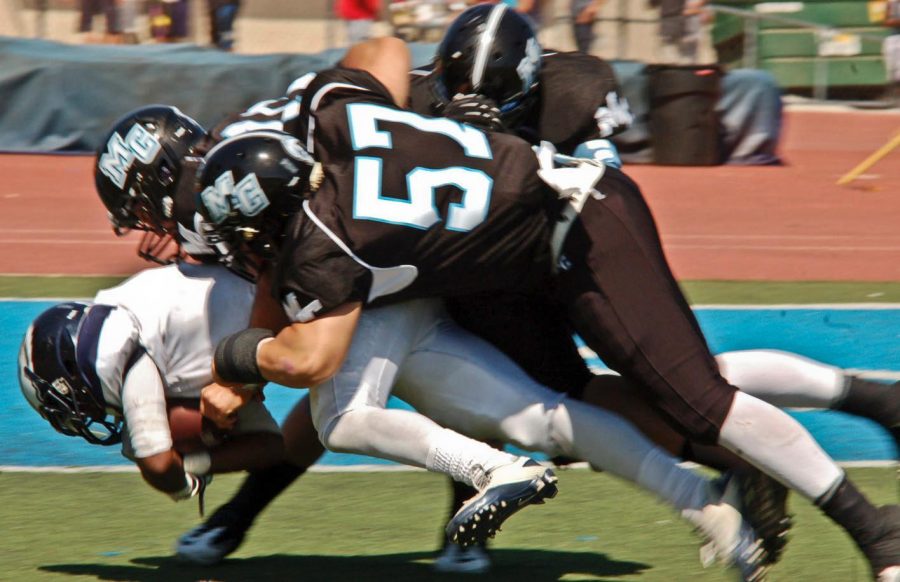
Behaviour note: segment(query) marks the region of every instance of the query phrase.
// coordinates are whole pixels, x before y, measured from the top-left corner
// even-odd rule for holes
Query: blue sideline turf
[[[882,371],[892,376],[900,372],[900,309],[729,309],[703,308],[696,312],[714,351],[757,348],[770,348],[790,351],[846,368],[865,371]],[[0,410],[0,465],[55,466],[127,465],[128,461],[120,456],[116,447],[105,448],[88,445],[79,439],[59,435],[29,407],[20,393],[16,373],[17,351],[28,322],[53,303],[41,301],[0,301],[0,326],[7,331],[0,336],[0,394],[5,404]],[[854,461],[894,459],[896,455],[893,443],[875,423],[838,413],[805,411],[792,413],[805,424],[827,451],[839,460]],[[267,402],[277,418],[282,418],[299,396],[299,391],[271,387],[267,392]],[[386,462],[366,457],[328,453],[321,463],[334,465],[379,464]],[[400,401],[392,400],[392,406],[405,406]],[[591,365],[600,365],[600,361],[591,361]]]

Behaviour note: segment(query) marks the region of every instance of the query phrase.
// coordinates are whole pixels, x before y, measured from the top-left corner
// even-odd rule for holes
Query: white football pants
[[[699,509],[709,502],[707,480],[677,464],[678,460],[654,445],[629,422],[611,412],[573,400],[536,383],[493,346],[462,330],[446,316],[440,300],[420,300],[363,311],[349,354],[340,372],[330,381],[314,388],[311,393],[313,420],[323,444],[330,450],[368,454],[430,468],[431,432],[422,422],[415,428],[399,415],[412,413],[383,409],[396,381],[398,396],[441,425],[476,438],[498,440],[553,456],[562,454],[588,461],[593,466],[644,486],[678,509]]]

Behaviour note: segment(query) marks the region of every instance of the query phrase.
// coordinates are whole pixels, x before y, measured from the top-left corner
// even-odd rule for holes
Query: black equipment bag
[[[647,66],[650,105],[649,124],[654,163],[664,165],[708,166],[723,163],[719,144],[719,126],[715,106],[720,97],[722,70],[716,65],[661,65]]]

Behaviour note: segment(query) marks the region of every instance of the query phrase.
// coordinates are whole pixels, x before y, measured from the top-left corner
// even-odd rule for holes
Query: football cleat
[[[184,534],[177,540],[175,550],[177,559],[181,562],[207,566],[217,564],[239,547],[244,538],[249,525],[235,523],[228,513],[220,509],[216,512],[205,522],[197,526]]]
[[[554,497],[557,493],[557,478],[553,471],[526,457],[519,457],[516,461],[496,468],[488,476],[488,484],[477,494],[465,503],[449,522],[445,530],[448,541],[463,546],[485,543],[488,538],[493,537],[507,519],[527,505],[543,503],[545,499]]]
[[[735,569],[743,582],[759,582],[766,579],[769,563],[767,552],[762,540],[756,533],[742,512],[740,489],[737,481],[732,474],[727,474],[710,485],[714,489],[713,502],[698,510],[684,515],[695,525],[697,532],[708,542],[700,548],[700,559],[704,567],[708,567],[716,563],[720,563]]]
[[[447,543],[433,563],[433,569],[438,572],[445,573],[470,574],[484,574],[491,568],[491,560],[485,548],[479,544],[465,547],[451,543]]]
[[[866,544],[860,548],[868,560],[872,570],[873,576],[877,582],[900,582],[900,506],[894,505],[879,507],[879,512],[882,518],[882,531],[880,536],[872,542]]]
[[[788,542],[788,533],[793,524],[793,520],[787,509],[788,489],[764,473],[754,468],[736,474],[735,478],[740,494],[740,499],[743,514],[755,532],[762,540],[767,556],[767,564],[774,564],[778,562]]]

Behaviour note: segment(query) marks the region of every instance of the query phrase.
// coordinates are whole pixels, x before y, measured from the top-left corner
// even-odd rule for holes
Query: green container
[[[756,33],[756,67],[773,72],[781,87],[811,91],[819,77],[826,77],[828,87],[861,88],[861,94],[872,94],[873,90],[884,86],[886,77],[881,49],[882,41],[891,31],[874,20],[878,12],[870,9],[870,2],[864,1],[807,0],[802,2],[755,2],[728,0],[717,0],[716,4],[749,11],[760,16],[773,16],[772,20],[760,20]],[[745,35],[748,30],[743,17],[718,12],[712,30],[712,39],[718,55],[718,63],[726,69],[745,66]],[[832,29],[836,35],[823,39],[817,31],[798,26],[792,22],[785,22],[782,18],[818,25]],[[830,50],[831,54],[819,56],[820,52]]]
[[[875,57],[863,57],[861,58],[837,58],[829,59],[825,64],[828,87],[861,87],[884,86],[886,75],[883,60]],[[762,68],[772,73],[781,87],[796,89],[807,89],[815,86],[815,63],[810,59],[796,58],[794,59],[768,59],[763,61]]]

